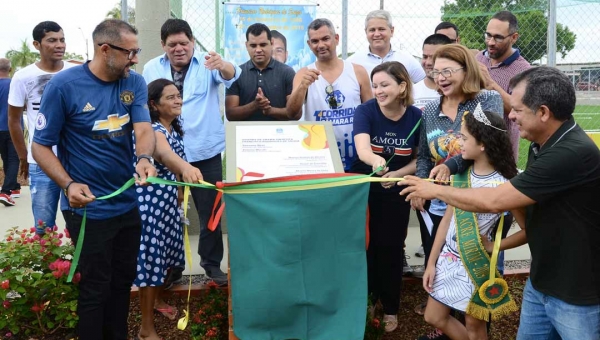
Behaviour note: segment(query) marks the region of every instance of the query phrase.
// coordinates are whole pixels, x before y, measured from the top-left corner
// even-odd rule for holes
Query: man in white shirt
[[[369,13],[365,20],[365,31],[369,46],[368,50],[359,51],[346,59],[355,64],[363,66],[369,75],[374,67],[386,61],[397,61],[403,64],[407,70],[414,84],[425,78],[425,74],[418,62],[414,57],[407,53],[393,48],[390,41],[394,33],[394,28],[390,13],[384,10],[376,10]]]
[[[20,174],[24,178],[30,177],[30,187],[34,222],[37,234],[43,234],[44,230],[40,225],[39,220],[48,227],[54,227],[61,188],[45,174],[32,157],[30,148],[34,133],[41,99],[45,86],[56,73],[76,65],[67,63],[62,60],[66,49],[65,39],[63,30],[57,23],[50,21],[45,21],[38,24],[33,30],[33,45],[40,53],[40,60],[16,72],[11,83],[8,101],[9,131],[20,161]],[[24,108],[27,112],[28,142],[26,147],[21,124]],[[45,122],[38,122],[38,126],[45,125]],[[56,147],[52,148],[56,155]]]
[[[429,74],[433,69],[433,56],[439,46],[452,43],[452,39],[443,34],[433,34],[426,38],[423,43],[421,65],[424,71],[427,76],[421,81],[415,84],[413,91],[414,105],[422,110],[428,102],[437,99],[440,95],[437,91],[437,87],[433,79]]]
[[[298,120],[301,116],[304,105],[305,121],[328,121],[332,123],[338,147],[345,170],[349,171],[354,162],[358,159],[353,140],[353,127],[354,111],[358,105],[372,98],[372,93],[368,75],[363,67],[341,59],[337,55],[337,46],[339,42],[339,37],[331,21],[327,19],[316,19],[308,25],[308,45],[317,58],[316,62],[303,68],[296,73],[293,83],[293,89],[286,107],[289,119]]]

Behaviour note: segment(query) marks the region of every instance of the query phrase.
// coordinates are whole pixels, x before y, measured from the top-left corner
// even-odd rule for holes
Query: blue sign
[[[246,39],[245,34],[248,27],[255,23],[262,23],[282,34],[287,42],[287,57],[283,61],[296,71],[314,62],[315,56],[307,45],[307,27],[316,17],[316,5],[293,5],[249,4],[229,3],[224,3],[224,59],[238,65],[242,64],[249,60],[245,45]],[[278,39],[274,34],[274,45],[273,58],[282,61],[275,51],[282,48],[282,39]]]

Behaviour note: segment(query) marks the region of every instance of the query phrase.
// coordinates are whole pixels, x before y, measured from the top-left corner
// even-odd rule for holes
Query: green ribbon
[[[379,172],[385,169],[388,165],[395,155],[395,152],[385,164],[385,166],[381,166],[374,170],[369,176],[372,176],[378,172]],[[415,125],[409,134],[406,139],[407,142],[413,134],[420,125],[422,120],[422,118],[420,118],[418,122]]]
[[[75,250],[73,255],[73,259],[67,280],[67,282],[72,282],[72,280],[79,262],[81,251],[85,234],[85,229],[87,217],[87,207],[85,207],[81,224],[78,238]],[[96,198],[96,200],[105,200],[119,195],[126,190],[132,186],[135,182],[135,178],[130,178],[122,187],[110,194]]]
[[[467,307],[466,313],[479,319],[489,321],[489,315],[496,316],[503,315],[516,310],[516,305],[508,293],[508,287],[505,281],[500,279],[494,280],[494,276],[500,278],[500,274],[496,268],[490,266],[490,258],[482,243],[477,219],[475,213],[462,210],[455,207],[454,210],[457,233],[457,245],[462,263],[476,288]],[[459,188],[471,188],[470,175],[471,168],[462,173],[454,175],[453,186]],[[502,219],[497,236],[501,238]],[[480,289],[483,285],[486,294],[480,294]],[[495,273],[490,278],[490,272]],[[495,249],[496,254],[499,249]]]
[[[373,176],[377,172],[383,170],[389,163],[395,154],[386,162],[385,167],[380,167],[368,175],[345,176],[341,177],[313,179],[309,180],[303,180],[280,182],[270,182],[245,184],[228,187],[223,188],[223,191],[231,191],[253,189],[263,189],[287,187],[299,187],[309,185],[342,182],[360,178]],[[67,282],[71,282],[79,262],[85,231],[87,211],[87,207],[85,207],[75,251],[73,256],[73,260],[67,280]],[[148,177],[146,181],[152,184],[157,184],[186,186],[209,189],[215,189],[214,185],[190,183],[166,180],[161,178],[153,177]],[[116,196],[128,189],[135,183],[135,178],[130,178],[121,188],[110,194],[96,198],[96,200],[105,200]],[[413,128],[406,139],[409,139],[420,125],[421,118]]]

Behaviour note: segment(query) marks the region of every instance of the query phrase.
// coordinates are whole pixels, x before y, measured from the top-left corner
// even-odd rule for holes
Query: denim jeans
[[[544,294],[534,289],[528,278],[523,294],[523,299],[517,340],[596,340],[600,339],[600,305],[581,306],[569,304],[559,299]]]
[[[79,340],[127,340],[128,320],[131,287],[136,274],[137,256],[139,251],[142,226],[138,209],[136,208],[121,215],[103,220],[87,219],[83,244],[78,269],[81,274],[80,289],[77,312],[79,317],[78,330]],[[68,210],[62,212],[72,239],[75,244],[80,234],[80,228],[82,216]]]
[[[2,186],[1,192],[10,196],[12,190],[19,190],[20,186],[17,179],[19,167],[19,159],[13,144],[9,131],[0,131],[0,155],[2,160],[5,177]]]
[[[215,190],[211,190],[200,188],[192,188],[191,191],[194,202],[198,212],[200,223],[200,235],[198,248],[198,252],[201,258],[201,265],[206,271],[208,276],[212,277],[216,276],[211,272],[221,273],[220,268],[220,264],[223,258],[224,250],[221,226],[220,221],[215,231],[208,230],[208,223],[217,193]],[[191,163],[193,166],[198,168],[202,173],[204,180],[210,183],[214,184],[218,181],[222,181],[222,164],[221,155],[219,154],[209,159]]]
[[[34,225],[37,226],[40,220],[44,222],[48,228],[56,225],[56,217],[61,191],[60,187],[51,179],[47,176],[37,164],[29,164],[30,188],[34,221]]]

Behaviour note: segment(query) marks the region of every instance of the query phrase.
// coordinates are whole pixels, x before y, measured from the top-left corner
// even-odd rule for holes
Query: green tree
[[[63,58],[63,60],[84,60],[84,58],[82,55],[74,53],[69,52],[65,52]]]
[[[113,19],[122,19],[121,12],[121,4],[117,3],[114,8],[113,8],[106,14],[106,18]],[[128,6],[128,11],[127,9],[128,15],[128,23],[132,25],[135,25],[135,9],[132,7]]]
[[[503,10],[509,10],[517,17],[519,25],[519,38],[515,45],[520,50],[524,58],[530,62],[538,61],[547,54],[547,31],[548,21],[546,13],[547,7],[547,0],[457,0],[450,2],[446,0],[442,10],[442,20],[452,22],[458,26],[460,31],[461,42],[470,48],[482,50],[486,48],[483,36],[489,21],[496,12]],[[557,53],[561,54],[563,58],[575,47],[576,35],[567,27],[559,23],[556,28],[557,32]]]
[[[35,62],[41,59],[40,58],[39,53],[32,50],[29,46],[26,39],[22,41],[20,50],[16,50],[12,49],[6,52],[5,57],[11,61],[12,71],[11,76],[18,70]]]

